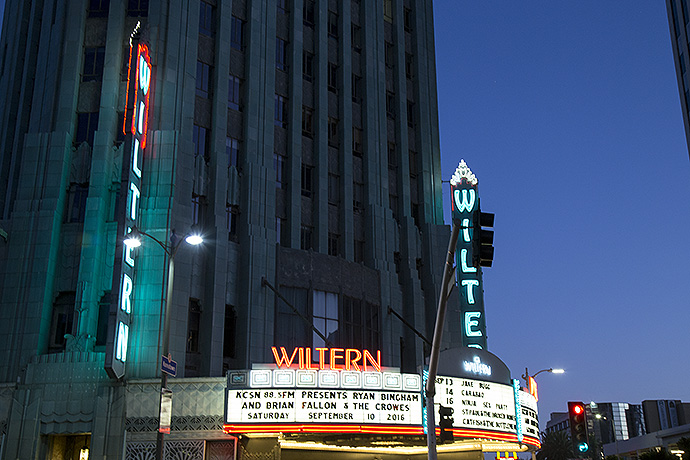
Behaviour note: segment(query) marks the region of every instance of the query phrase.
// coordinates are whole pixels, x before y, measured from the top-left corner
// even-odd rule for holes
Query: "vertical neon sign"
[[[135,67],[131,60],[133,47],[130,43],[130,63],[128,77],[128,97],[130,90],[130,84],[134,84],[133,110],[130,124],[125,120],[123,127],[125,134],[131,134],[128,150],[123,157],[122,182],[120,192],[121,207],[119,212],[118,233],[112,292],[118,293],[111,306],[105,369],[111,377],[119,379],[124,376],[128,353],[129,333],[134,304],[134,274],[136,254],[134,248],[123,246],[122,240],[138,222],[142,185],[142,169],[143,153],[147,143],[148,117],[152,68],[148,47],[143,44],[137,44]],[[131,129],[127,132],[128,124]],[[131,74],[134,66],[134,75]]]
[[[477,188],[478,180],[462,159],[450,181],[451,186],[452,218],[460,228],[460,235],[457,242],[456,259],[457,280],[460,296],[462,331],[462,342],[463,346],[486,349],[486,328],[484,316],[482,272],[476,259],[479,255],[476,240],[479,236],[479,200]]]
[[[523,440],[523,421],[521,405],[520,392],[520,384],[518,379],[513,379],[512,382],[514,392],[515,414],[515,423],[517,439],[520,444]]]

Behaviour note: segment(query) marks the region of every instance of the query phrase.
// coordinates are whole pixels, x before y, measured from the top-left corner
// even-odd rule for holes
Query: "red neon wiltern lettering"
[[[331,348],[330,351],[330,369],[333,370],[341,370],[342,366],[337,365],[335,362],[336,359],[343,359],[343,355],[338,355],[337,352],[342,352],[345,350],[341,348]]]
[[[151,66],[148,48],[146,45],[140,44],[139,43],[138,48],[136,69],[135,90],[135,96],[132,123],[132,133],[136,135],[137,134],[136,125],[140,114],[136,113],[140,110],[139,98],[140,86],[140,76],[141,70],[139,67],[141,59],[140,59],[143,55],[145,64],[148,68],[149,80],[147,84],[147,90],[144,96],[144,109],[141,138],[141,147],[142,151],[146,147],[146,143],[148,127],[148,118],[149,100],[151,89]]]
[[[345,350],[345,369],[349,371],[351,367],[356,371],[360,371],[360,367],[357,363],[362,357],[362,353],[356,349],[351,349],[349,348]],[[357,356],[353,360],[350,355],[354,353]]]
[[[376,371],[381,372],[381,363],[380,365],[381,359],[380,350],[377,350],[377,359],[376,361],[368,350],[363,350],[363,369],[366,373],[367,369],[367,360],[369,360],[371,364]]]
[[[271,347],[278,368],[282,367],[284,362],[286,368],[290,367],[298,351],[297,347],[294,349],[292,354],[289,360],[287,354],[285,347],[280,347],[281,352],[283,357],[279,357],[276,347]]]
[[[328,348],[315,348],[315,350],[319,352],[319,367],[320,371],[325,369],[325,365],[324,354],[327,349],[328,351]]]

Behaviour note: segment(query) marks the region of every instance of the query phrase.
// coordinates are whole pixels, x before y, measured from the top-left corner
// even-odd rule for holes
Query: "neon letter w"
[[[476,197],[476,193],[474,189],[464,189],[460,190],[456,189],[454,192],[454,198],[455,204],[459,212],[465,212],[463,211],[471,212],[474,207]],[[462,200],[460,200],[460,192],[462,192]],[[468,197],[468,190],[469,192],[469,200]]]
[[[278,368],[282,367],[284,362],[286,368],[290,367],[297,353],[298,349],[299,348],[295,348],[289,360],[287,354],[285,347],[280,347],[282,355],[282,359],[278,354],[276,347],[271,347]]]

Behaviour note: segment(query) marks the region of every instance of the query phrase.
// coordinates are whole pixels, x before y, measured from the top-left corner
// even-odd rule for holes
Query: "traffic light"
[[[584,402],[568,402],[568,409],[571,437],[574,449],[576,453],[584,454],[589,451],[588,436],[586,420],[585,407]]]
[[[439,408],[440,422],[439,420],[440,432],[440,438],[442,443],[449,442],[451,443],[454,442],[454,438],[452,428],[454,421],[452,415],[454,410],[450,407],[446,407],[441,405]]]
[[[493,228],[495,214],[482,212],[479,209],[475,214],[475,228],[473,248],[473,252],[474,256],[473,265],[491,268],[494,254],[493,240],[494,234],[493,230],[489,230],[482,227]]]

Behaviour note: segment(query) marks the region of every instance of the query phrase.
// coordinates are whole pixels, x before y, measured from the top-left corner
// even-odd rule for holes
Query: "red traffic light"
[[[589,451],[588,436],[586,421],[585,404],[580,401],[576,402],[568,402],[568,411],[571,434],[571,438],[574,448],[581,453],[585,453]]]

